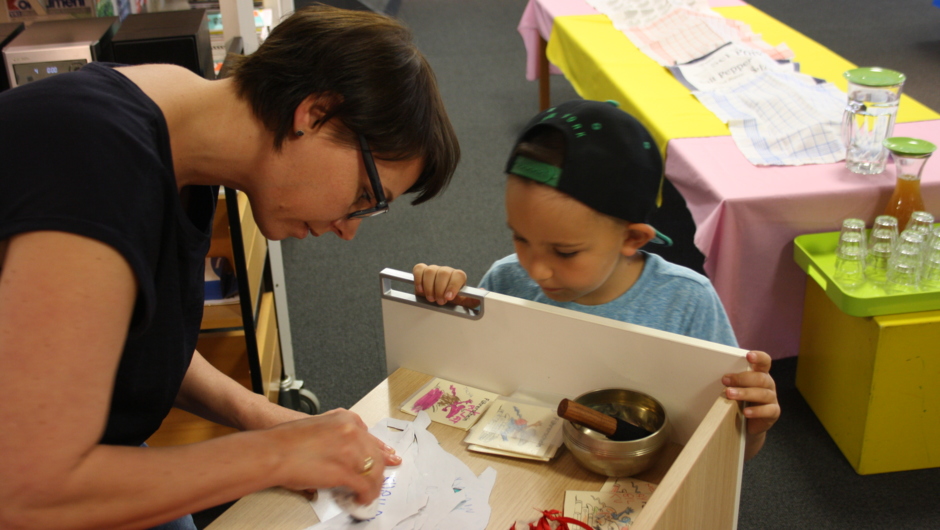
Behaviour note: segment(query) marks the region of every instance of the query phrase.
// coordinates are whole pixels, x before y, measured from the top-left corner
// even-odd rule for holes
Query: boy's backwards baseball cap
[[[630,222],[646,223],[659,204],[663,179],[663,163],[657,145],[646,129],[634,117],[619,109],[615,101],[602,102],[587,100],[572,100],[541,112],[527,124],[518,138],[506,167],[506,172],[543,183],[567,194],[601,213]],[[564,135],[566,147],[562,168],[515,154],[518,144],[531,138],[542,128],[556,129]],[[653,242],[671,246],[672,240],[657,230]]]

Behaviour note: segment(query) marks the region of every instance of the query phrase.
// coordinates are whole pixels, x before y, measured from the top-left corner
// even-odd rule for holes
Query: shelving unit
[[[244,270],[239,279],[240,303],[205,306],[197,350],[214,366],[248,388],[264,395],[272,402],[278,402],[282,372],[281,351],[274,293],[271,288],[269,268],[267,264],[268,245],[255,222],[246,195],[227,189],[225,195],[219,197],[212,240],[209,252],[209,257],[225,257],[233,264],[244,264]],[[202,441],[236,431],[174,408],[158,430],[147,442],[151,446],[178,445]],[[229,206],[236,204],[237,217],[232,220]],[[241,236],[233,241],[233,234]],[[244,256],[242,262],[236,256]]]

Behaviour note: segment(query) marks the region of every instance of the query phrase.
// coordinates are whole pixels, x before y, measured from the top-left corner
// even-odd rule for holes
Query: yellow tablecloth
[[[668,71],[643,53],[603,15],[576,15],[555,18],[547,49],[548,59],[560,68],[580,95],[586,99],[618,101],[624,109],[644,123],[665,153],[667,142],[671,139],[730,135],[728,127],[706,108]],[[713,9],[724,17],[745,22],[770,45],[784,43],[792,49],[803,73],[830,81],[843,90],[847,87],[841,73],[856,66],[828,49],[752,6],[737,6]],[[902,94],[898,118],[899,122],[938,119],[940,114]]]

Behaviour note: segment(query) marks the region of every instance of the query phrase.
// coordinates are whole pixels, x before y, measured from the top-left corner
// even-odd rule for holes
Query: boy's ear
[[[638,250],[644,246],[656,236],[655,230],[651,225],[643,223],[627,223],[624,227],[624,238],[621,253],[625,256],[633,256]]]

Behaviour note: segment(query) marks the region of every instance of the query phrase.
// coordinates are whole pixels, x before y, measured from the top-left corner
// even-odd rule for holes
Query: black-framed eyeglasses
[[[347,219],[360,219],[379,215],[387,212],[389,208],[370,148],[364,136],[358,135],[363,160],[372,189],[374,198],[376,202],[373,207],[361,210],[348,214]]]

